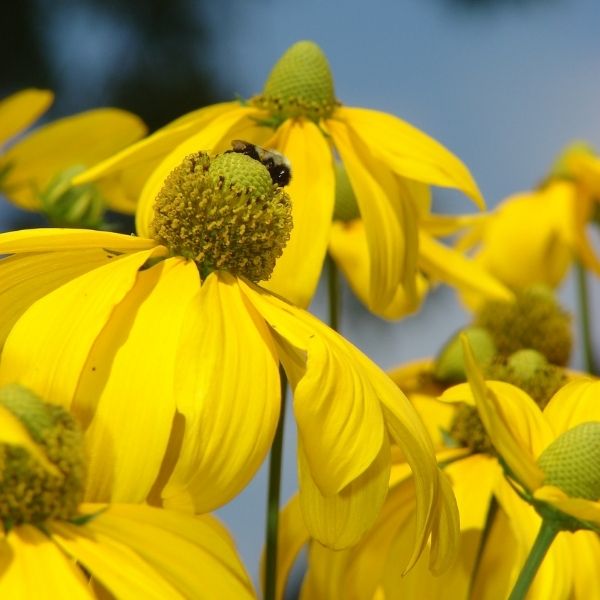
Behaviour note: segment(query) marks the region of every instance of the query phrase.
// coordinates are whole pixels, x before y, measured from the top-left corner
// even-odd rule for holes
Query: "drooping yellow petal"
[[[124,252],[153,248],[157,245],[154,240],[134,236],[102,231],[97,231],[82,229],[41,228],[41,229],[22,230],[0,234],[0,254],[10,254],[22,252],[48,252],[68,250],[81,250],[95,248],[103,248],[109,252],[113,251],[117,254]]]
[[[583,378],[569,382],[557,391],[544,409],[544,417],[552,427],[557,436],[566,431],[582,423],[593,421],[600,421],[600,380]]]
[[[87,525],[92,532],[129,547],[184,597],[211,600],[219,598],[240,600],[256,598],[251,582],[235,550],[234,543],[225,529],[214,517],[207,515],[197,517],[183,513],[139,505],[110,505],[110,508]]]
[[[334,205],[334,174],[331,149],[323,134],[313,122],[303,119],[286,121],[277,131],[276,136],[269,141],[269,145],[281,152],[290,160],[292,172],[291,184],[287,187],[292,203],[293,228],[290,239],[277,263],[270,279],[263,286],[303,308],[308,306],[316,289],[326,252]]]
[[[112,536],[96,530],[89,525],[82,527],[59,521],[53,521],[48,526],[53,542],[75,561],[80,564],[117,598],[125,600],[135,600],[141,598],[150,600],[179,599],[184,600],[184,596],[161,574],[125,543],[114,540]],[[95,519],[102,519],[102,514]]]
[[[42,90],[33,88],[29,88],[18,92],[0,101],[0,146],[14,136],[28,127],[46,111],[52,102],[53,98],[53,93],[48,90]]]
[[[206,119],[202,128],[190,136],[191,132],[165,155],[162,155],[162,159],[156,166],[142,189],[136,213],[136,229],[139,235],[150,237],[150,227],[153,217],[155,200],[163,185],[166,178],[183,160],[187,155],[201,151],[210,152],[224,140],[228,139],[230,131],[257,112],[255,108],[230,104],[227,108],[220,111],[210,119]]]
[[[360,137],[372,152],[376,159],[381,161],[400,176],[434,185],[458,189],[470,197],[480,208],[484,208],[484,201],[478,188],[469,171],[459,159],[436,141],[414,127],[392,115],[368,109],[342,107],[336,110],[336,116],[345,121]]]
[[[337,550],[349,547],[357,543],[364,534],[374,523],[381,509],[387,493],[390,473],[390,448],[386,437],[378,455],[368,468],[337,494],[324,496],[312,476],[312,470],[307,460],[306,446],[300,437],[298,444],[298,457],[300,501],[305,524],[312,537],[327,547]]]
[[[0,383],[19,383],[29,388],[47,401],[70,407],[89,352],[92,345],[116,306],[133,285],[138,269],[153,252],[146,251],[127,256],[116,257],[102,266],[73,279],[43,297],[29,307],[21,316],[10,332],[5,344],[0,365]]]
[[[92,165],[114,153],[143,136],[147,129],[140,119],[131,113],[118,109],[107,108],[93,110],[57,120],[45,125],[12,146],[2,159],[10,164],[11,168],[3,182],[3,190],[10,200],[21,207],[30,210],[38,209],[40,205],[38,195],[58,173],[74,165]]]
[[[528,489],[536,490],[544,479],[544,474],[536,462],[537,450],[545,448],[553,438],[552,433],[543,418],[540,410],[531,398],[527,402],[527,396],[516,387],[506,383],[502,387],[505,391],[500,402],[497,394],[485,381],[478,367],[466,337],[461,336],[467,374],[480,417],[494,446],[518,481]],[[496,381],[496,386],[502,383]]]
[[[200,109],[183,116],[144,139],[137,142],[90,168],[73,179],[76,185],[102,179],[110,175],[114,175],[132,168],[144,167],[149,163],[157,164],[167,153],[195,132],[200,130],[209,122],[220,115],[228,112],[240,104],[237,102],[225,102]]]
[[[355,294],[365,305],[369,307],[370,277],[370,266],[369,253],[363,220],[357,219],[349,222],[334,222],[332,225],[329,248],[331,255],[346,278]],[[416,289],[416,294],[408,295],[401,285],[398,286],[391,303],[382,310],[377,312],[378,316],[388,319],[396,319],[413,312],[419,307],[429,287],[427,281],[421,274],[417,272]]]
[[[456,233],[466,228],[472,228],[480,225],[485,219],[487,215],[482,213],[459,215],[447,215],[430,213],[421,216],[419,223],[422,229],[432,236],[437,237],[451,235]]]
[[[93,418],[86,432],[86,445],[89,452],[87,498],[103,501],[110,499],[116,501],[141,502],[146,498],[158,474],[168,443],[176,407],[174,390],[177,350],[181,333],[186,324],[184,319],[187,307],[197,293],[200,283],[196,265],[179,258],[171,258],[139,273],[135,285],[124,299],[114,310],[87,357],[76,393],[75,412],[83,413],[84,423],[91,415],[94,404]]]
[[[0,597],[8,599],[24,599],[55,600],[59,598],[67,598],[77,600],[89,600],[93,598],[87,582],[81,570],[43,533],[33,525],[22,525],[14,528],[1,543],[10,554],[0,551],[0,555],[4,555],[4,560],[0,560],[1,575],[0,580]]]
[[[573,565],[574,577],[574,594],[576,598],[588,598],[600,597],[600,570],[596,568],[600,561],[600,540],[596,532],[580,530],[571,535],[570,544],[573,554],[576,558]]]
[[[545,485],[535,490],[534,495],[535,499],[550,504],[561,511],[574,517],[579,520],[593,525],[596,530],[600,529],[600,500],[593,501],[580,498],[575,498],[570,496],[555,486]]]
[[[385,436],[383,419],[378,396],[369,379],[369,373],[357,363],[349,343],[305,312],[253,286],[240,282],[243,292],[275,332],[294,347],[306,353],[304,369],[298,381],[291,372],[287,372],[294,391],[294,412],[312,478],[323,495],[328,496],[338,493],[367,469],[380,453]],[[288,371],[287,360],[284,365]]]
[[[408,287],[414,283],[417,255],[417,212],[407,191],[389,169],[373,158],[373,156],[345,123],[331,120],[328,126],[349,178],[356,197],[366,233],[370,259],[370,280],[369,307],[375,311],[383,311],[392,301],[399,285],[403,285],[408,293],[412,290]]]
[[[0,293],[0,313],[3,317],[0,321],[0,347],[4,346],[5,339],[19,317],[37,300],[55,289],[89,271],[115,260],[115,256],[97,248],[88,250],[81,249],[77,252],[26,253],[8,257],[0,260],[0,278],[2,282]]]
[[[446,246],[423,231],[419,231],[419,267],[432,278],[441,281],[459,289],[482,296],[486,299],[495,299],[509,301],[514,298],[513,293],[501,282],[483,268],[476,262],[464,256],[460,253]]]
[[[206,512],[224,504],[239,492],[255,474],[270,449],[279,418],[281,399],[276,348],[269,329],[260,315],[241,292],[236,278],[226,273],[213,273],[205,280],[200,291],[187,306],[176,358],[175,393],[178,411],[185,417],[185,433],[177,465],[163,493],[164,506],[176,508],[192,508],[199,512]]]
[[[44,450],[32,438],[29,432],[19,419],[9,410],[3,406],[0,406],[0,443],[14,446],[18,446],[24,449],[47,470],[54,476],[61,477],[62,473],[56,466],[49,461]]]

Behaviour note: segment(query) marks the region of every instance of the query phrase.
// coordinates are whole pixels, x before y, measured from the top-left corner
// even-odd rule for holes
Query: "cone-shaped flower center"
[[[22,523],[40,523],[50,518],[69,519],[76,515],[77,508],[83,497],[85,481],[85,463],[83,439],[80,429],[71,415],[61,407],[45,403],[28,390],[18,385],[10,385],[0,389],[0,403],[17,417],[29,432],[33,440],[41,446],[50,462],[57,468],[61,475],[53,474],[24,448],[0,443],[1,480],[0,485],[0,520],[6,529]]]
[[[341,163],[337,163],[335,169],[335,195],[334,220],[349,221],[360,217],[360,214],[356,198],[346,171]]]
[[[587,422],[578,425],[562,434],[549,445],[539,457],[537,462],[545,474],[544,484],[556,486],[572,498],[581,498],[593,501],[600,500],[600,422]]]
[[[266,167],[260,162],[246,155],[235,152],[227,152],[212,158],[203,153],[191,154],[168,176],[156,200],[152,231],[155,239],[169,248],[172,253],[195,261],[203,278],[213,271],[224,270],[255,282],[268,279],[289,238],[292,224],[290,199],[282,188],[274,184]]]
[[[268,78],[262,93],[251,100],[254,105],[268,111],[272,116],[282,119],[297,117],[305,117],[315,121],[329,117],[338,103],[335,98],[333,79],[327,58],[317,44],[310,41],[300,41],[289,48],[274,66]]]
[[[556,301],[550,290],[541,286],[537,286],[516,294],[515,302],[508,302],[495,300],[487,302],[475,317],[475,324],[489,330],[500,355],[507,356],[521,349],[527,348],[536,350],[546,357],[549,362],[556,365],[564,366],[568,363],[572,345],[572,340],[569,315],[564,312]]]
[[[512,384],[526,392],[533,398],[540,408],[544,408],[550,399],[559,388],[566,383],[567,378],[562,368],[549,363],[544,355],[533,349],[523,349],[511,354],[507,360],[500,360],[489,365],[485,370],[485,375],[487,379],[499,380]]]

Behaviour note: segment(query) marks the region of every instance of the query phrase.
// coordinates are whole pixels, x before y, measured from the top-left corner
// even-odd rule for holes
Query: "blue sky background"
[[[491,207],[508,194],[530,188],[542,177],[561,148],[571,140],[584,139],[600,150],[600,2],[596,0],[543,0],[498,2],[493,7],[468,10],[456,0],[374,0],[368,5],[363,1],[232,0],[208,3],[189,3],[209,40],[193,53],[173,53],[182,65],[203,59],[223,99],[236,95],[247,96],[259,92],[272,65],[286,48],[300,39],[312,39],[320,45],[330,59],[338,97],[345,104],[375,108],[398,115],[441,141],[469,166]],[[61,85],[62,94],[53,110],[53,116],[107,103],[107,82],[128,75],[131,46],[139,43],[130,22],[119,20],[101,4],[39,2],[45,24],[39,31],[45,49],[54,59],[54,75]],[[345,290],[343,332],[384,368],[435,352],[443,341],[468,319],[450,290],[442,288],[432,294],[419,315],[397,324],[385,323],[365,313]],[[242,496],[219,512],[232,529],[244,560],[255,578],[263,536],[266,477],[264,468]],[[296,490],[295,431],[290,419],[287,429],[283,497],[288,499]],[[450,213],[474,209],[460,195],[443,191],[436,196],[437,207]],[[561,294],[569,306],[574,306],[573,286],[569,280]],[[324,315],[325,294],[321,288],[312,309]],[[598,281],[594,282],[592,306],[600,306]],[[156,67],[157,78],[177,64],[161,64]],[[12,209],[4,205],[0,219],[7,219]],[[600,317],[596,319],[596,338],[600,340]],[[575,364],[580,366],[580,355],[576,352]]]

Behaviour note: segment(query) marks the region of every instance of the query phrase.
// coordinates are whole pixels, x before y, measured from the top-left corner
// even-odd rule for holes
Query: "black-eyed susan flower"
[[[86,465],[82,433],[72,416],[61,407],[43,402],[28,390],[14,385],[0,388],[0,595],[4,598],[34,598],[39,599],[112,597],[122,599],[155,598],[256,599],[251,582],[237,555],[232,541],[225,529],[211,516],[194,517],[183,513],[141,505],[81,503],[84,492]]]
[[[408,268],[415,276],[399,283],[392,299],[385,307],[372,308],[377,315],[389,319],[396,319],[418,310],[429,289],[439,283],[446,283],[468,294],[473,294],[482,299],[512,300],[513,294],[505,285],[485,270],[481,265],[454,249],[446,245],[437,238],[450,235],[471,226],[479,220],[480,215],[434,215],[429,209],[430,203],[429,190],[424,186],[421,191],[423,200],[417,211],[416,220],[417,253],[414,258],[416,262]],[[344,169],[338,166],[336,170],[336,202],[329,246],[329,253],[348,281],[355,294],[367,307],[372,306],[369,301],[371,272],[369,245],[364,221],[360,216],[356,198]]]
[[[136,168],[153,169],[139,196],[143,204],[155,198],[165,177],[184,157],[200,148],[223,151],[237,138],[278,150],[291,160],[293,177],[289,190],[293,203],[294,228],[289,242],[266,287],[301,306],[307,306],[315,290],[328,245],[334,208],[334,165],[338,156],[343,163],[354,190],[365,229],[369,258],[369,307],[380,313],[392,302],[400,284],[409,289],[415,286],[417,250],[417,216],[429,185],[457,188],[467,194],[481,207],[483,200],[468,170],[454,155],[425,134],[394,116],[377,111],[343,106],[336,98],[332,75],[326,57],[314,42],[302,41],[290,47],[273,68],[262,92],[246,101],[218,104],[189,114],[85,173],[77,181],[88,182]]]
[[[452,523],[452,499],[442,485],[428,434],[404,395],[382,371],[347,341],[305,312],[256,285],[267,278],[288,237],[291,225],[289,197],[272,179],[265,165],[243,154],[231,152],[211,158],[202,152],[188,157],[168,176],[153,205],[139,205],[138,222],[151,238],[81,230],[33,230],[0,235],[0,253],[11,255],[0,262],[0,304],[4,316],[0,338],[3,346],[0,382],[21,382],[53,402],[64,403],[83,423],[91,455],[88,493],[98,500],[161,501],[165,506],[206,512],[232,499],[253,476],[271,446],[280,413],[281,397],[278,367],[282,363],[294,390],[294,411],[299,433],[298,452],[302,508],[308,530],[323,543],[338,548],[354,544],[374,521],[388,490],[391,441],[400,446],[415,474],[417,499],[415,557],[432,531],[440,531],[439,542],[445,549],[452,545],[452,530],[439,523]]]
[[[600,161],[587,146],[575,144],[565,150],[548,177],[534,190],[514,195],[501,202],[489,216],[476,222],[463,240],[462,246],[475,248],[474,259],[493,275],[512,288],[521,288],[540,283],[556,288],[562,281],[576,258],[588,268],[600,274],[600,263],[586,229],[587,225],[597,218],[600,193]],[[465,299],[474,306],[479,300],[471,295]]]
[[[53,121],[12,142],[13,138],[27,129],[50,105],[54,96],[48,90],[26,89],[0,101],[0,193],[24,210],[44,212],[55,225],[77,225],[94,227],[100,225],[105,208],[133,214],[136,205],[128,200],[127,179],[108,178],[98,184],[72,185],[71,180],[75,175],[141,138],[147,130],[139,118],[126,111],[110,108],[96,109]]]

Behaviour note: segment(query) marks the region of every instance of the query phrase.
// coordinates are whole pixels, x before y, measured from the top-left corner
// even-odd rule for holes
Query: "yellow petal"
[[[496,299],[510,301],[514,298],[513,293],[497,279],[489,273],[476,262],[467,258],[458,252],[446,246],[424,232],[419,231],[419,267],[432,278],[469,292],[478,294],[487,299]]]
[[[114,540],[112,536],[96,530],[89,524],[84,527],[73,525],[65,522],[55,521],[48,525],[54,543],[75,561],[82,565],[85,569],[117,598],[134,600],[141,598],[150,600],[179,599],[183,600],[184,596],[159,572],[150,565],[125,543]],[[94,521],[102,519],[100,514]]]
[[[153,248],[158,244],[153,240],[110,232],[81,229],[42,228],[38,229],[22,230],[0,234],[0,254],[12,254],[22,252],[41,252],[69,250],[81,250],[95,248],[102,248],[109,252],[114,251],[118,254],[123,252]]]
[[[553,440],[552,432],[543,418],[541,412],[533,400],[516,387],[509,384],[499,385],[503,382],[496,382],[494,388],[486,383],[477,365],[467,339],[463,334],[462,341],[466,368],[469,381],[480,417],[493,444],[517,480],[529,490],[536,490],[544,479],[544,475],[536,462],[537,455]],[[500,399],[497,393],[499,389],[503,392]]]
[[[596,568],[600,561],[600,541],[596,532],[586,531],[578,531],[571,535],[569,540],[573,555],[576,559],[573,566],[574,574],[574,594],[575,598],[588,598],[600,597],[600,570]]]
[[[190,131],[176,146],[170,146],[168,155],[161,154],[162,159],[156,166],[142,189],[136,214],[136,228],[139,235],[150,236],[150,227],[153,217],[153,208],[155,200],[164,183],[166,178],[183,160],[187,155],[201,151],[210,152],[224,140],[229,139],[229,133],[232,129],[236,129],[240,124],[256,113],[256,109],[235,104],[224,105],[211,119],[203,119],[203,126],[195,132]],[[189,127],[187,123],[182,127]]]
[[[331,231],[329,250],[331,255],[346,278],[356,296],[368,307],[369,303],[370,281],[370,266],[369,253],[363,220],[357,219],[349,222],[334,222]],[[391,303],[382,310],[377,312],[378,316],[388,319],[397,319],[413,312],[419,307],[429,288],[427,281],[421,274],[417,272],[416,295],[408,295],[401,285],[398,286]]]
[[[370,259],[370,281],[369,306],[375,312],[384,310],[392,301],[399,285],[403,285],[408,294],[414,291],[417,256],[417,218],[418,212],[409,193],[409,187],[403,185],[386,166],[374,159],[369,150],[344,122],[328,121],[328,126],[355,193],[366,233]]]
[[[109,262],[70,281],[41,298],[25,311],[12,329],[6,341],[0,366],[0,383],[17,382],[31,389],[47,401],[70,407],[90,349],[115,307],[133,285],[139,268],[153,251],[146,251],[114,258]]]
[[[600,421],[600,403],[598,399],[600,395],[600,384],[598,380],[586,378],[572,381],[560,388],[553,396],[544,410],[544,416],[551,425],[557,436],[566,431],[582,423],[592,421]]]
[[[14,414],[3,406],[0,406],[0,443],[14,446],[18,446],[24,449],[54,476],[61,477],[62,473],[56,466],[49,461],[43,448],[34,441],[26,428]]]
[[[291,161],[292,175],[291,184],[285,189],[289,192],[292,203],[293,230],[282,255],[278,260],[271,278],[263,286],[306,309],[314,295],[326,252],[334,205],[334,174],[331,149],[321,130],[311,120],[287,120],[268,143],[285,155]]]
[[[281,397],[276,348],[267,325],[241,292],[236,279],[230,275],[213,273],[205,280],[200,291],[187,308],[176,357],[175,394],[178,411],[185,417],[185,431],[178,463],[163,493],[165,506],[177,508],[192,508],[199,512],[206,512],[224,504],[243,489],[259,468],[271,446],[279,418]]]
[[[233,541],[225,529],[214,517],[207,515],[197,517],[177,512],[140,505],[117,505],[112,506],[87,525],[91,531],[130,548],[165,580],[169,582],[184,598],[214,599],[218,598],[247,599],[256,598],[251,582],[236,552]]]
[[[38,193],[44,189],[56,174],[74,165],[92,165],[114,153],[143,136],[147,129],[138,117],[128,112],[118,109],[105,108],[93,110],[57,120],[43,126],[12,146],[3,158],[12,166],[3,183],[3,190],[11,201],[23,208],[33,210],[39,208]]]
[[[385,436],[383,419],[378,396],[369,379],[369,372],[356,363],[351,345],[338,335],[305,312],[292,306],[261,290],[241,282],[243,292],[277,334],[299,350],[306,352],[304,369],[298,381],[289,375],[294,392],[294,411],[311,475],[322,494],[328,496],[338,493],[367,469],[380,453]],[[287,371],[289,365],[283,361]]]
[[[0,290],[0,313],[3,317],[0,321],[0,347],[4,346],[5,339],[16,321],[35,301],[64,284],[89,271],[113,261],[115,257],[101,249],[81,250],[75,252],[25,253],[5,258],[0,261],[0,279],[2,283]]]
[[[29,88],[18,92],[0,101],[0,146],[14,136],[27,128],[43,114],[48,108],[52,102],[53,98],[52,91]]]
[[[534,495],[534,499],[546,502],[563,512],[574,517],[579,520],[593,525],[597,531],[600,527],[600,501],[593,501],[580,498],[574,498],[569,496],[560,489],[556,487],[547,485],[536,489]]]
[[[461,215],[444,215],[428,213],[420,217],[420,225],[422,229],[432,236],[438,237],[452,235],[466,228],[472,228],[477,226],[483,222],[486,217],[484,213]]]
[[[132,169],[145,168],[148,163],[154,166],[168,153],[175,147],[196,132],[202,129],[208,122],[222,114],[228,112],[240,104],[236,102],[226,102],[206,107],[190,113],[181,117],[144,139],[137,142],[90,168],[73,179],[74,184],[80,184],[98,180]]]
[[[30,525],[21,525],[13,529],[6,539],[11,553],[0,567],[2,574],[0,578],[0,597],[10,599],[19,599],[54,600],[61,598],[80,600],[93,598],[83,573],[44,533]]]
[[[434,185],[459,189],[470,197],[480,208],[484,208],[484,201],[478,188],[469,171],[461,161],[435,140],[407,123],[389,114],[367,109],[342,107],[336,110],[336,115],[347,122],[369,148],[377,159],[383,162],[400,176]]]
[[[301,511],[299,495],[294,495],[280,511],[279,516],[277,556],[276,600],[283,600],[285,588],[294,563],[302,549],[310,541],[310,535],[304,523]],[[261,556],[261,582],[264,589],[264,565],[265,555],[264,550]]]
[[[304,443],[299,438],[298,447],[298,457],[300,501],[305,524],[312,537],[327,547],[338,550],[353,546],[371,528],[381,509],[387,493],[390,473],[390,451],[389,444],[385,438],[379,454],[370,466],[338,494],[323,496],[312,476],[312,470],[308,463]]]
[[[176,407],[174,394],[177,351],[187,307],[199,289],[199,275],[195,264],[179,258],[171,258],[139,273],[135,285],[127,296],[114,310],[87,357],[77,391],[75,409],[89,417],[95,404],[95,412],[85,436],[89,453],[87,499],[141,502],[146,498],[158,474],[168,443]]]

